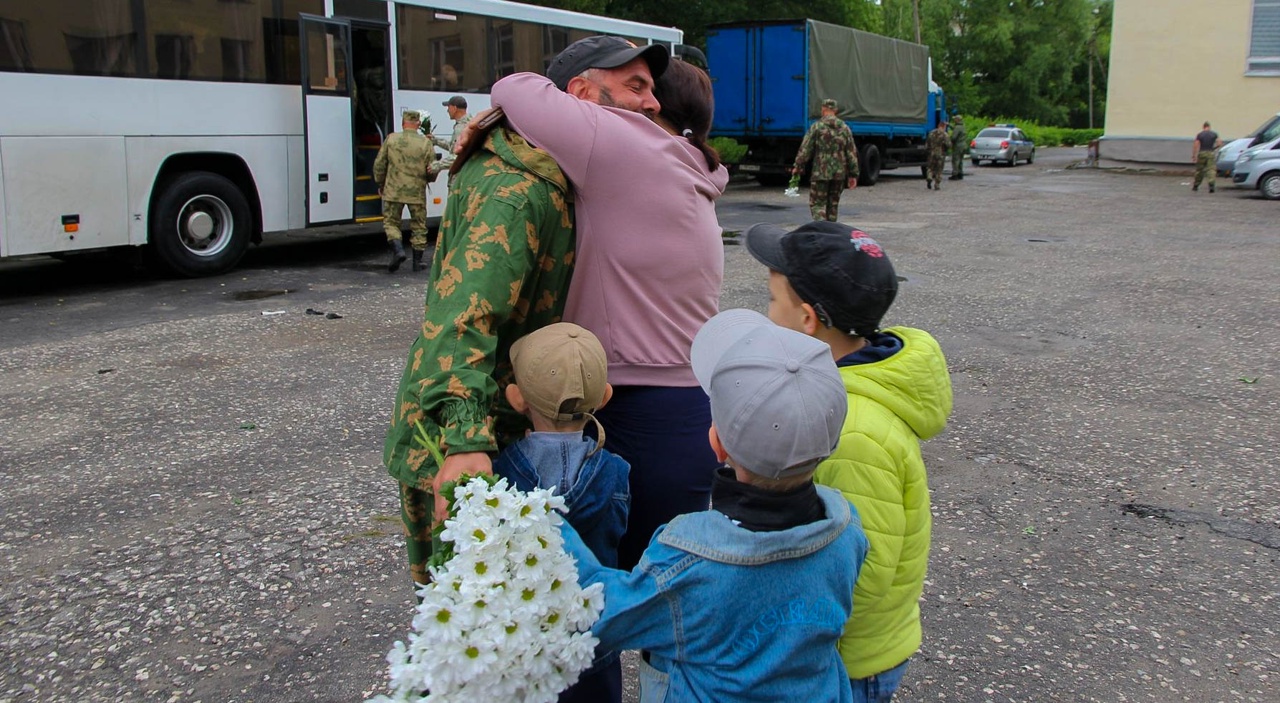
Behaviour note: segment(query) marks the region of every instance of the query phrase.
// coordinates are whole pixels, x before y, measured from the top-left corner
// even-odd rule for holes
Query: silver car
[[[1247,149],[1237,158],[1233,175],[1233,182],[1236,186],[1249,189],[1257,188],[1265,198],[1272,200],[1280,200],[1280,137],[1269,142]]]
[[[1035,154],[1035,145],[1021,130],[1012,125],[1004,124],[982,129],[970,143],[970,156],[972,164],[976,166],[985,160],[993,163],[1003,161],[1014,167],[1019,160],[1026,160],[1029,164],[1034,162]]]
[[[1277,113],[1266,122],[1247,136],[1227,143],[1219,149],[1216,159],[1216,167],[1220,176],[1231,176],[1237,159],[1244,150],[1273,140],[1280,136],[1280,113]]]

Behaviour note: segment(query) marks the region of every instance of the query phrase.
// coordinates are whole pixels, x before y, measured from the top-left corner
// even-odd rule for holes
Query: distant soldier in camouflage
[[[448,115],[455,123],[451,137],[447,139],[432,135],[434,145],[445,150],[444,156],[433,165],[431,175],[433,179],[439,172],[448,171],[454,161],[455,156],[453,150],[462,134],[472,119],[471,115],[467,111],[468,103],[462,95],[455,95],[441,104],[447,108]]]
[[[927,158],[926,186],[940,191],[942,177],[945,166],[945,160],[951,143],[946,131],[947,122],[944,120],[939,123],[937,127],[928,134],[926,142]]]
[[[1209,193],[1214,193],[1216,189],[1216,150],[1222,146],[1222,141],[1217,133],[1211,130],[1211,124],[1206,121],[1201,132],[1196,135],[1193,145],[1193,160],[1196,164],[1196,170],[1193,182],[1193,191],[1198,191],[1200,185],[1207,177]]]
[[[968,145],[968,139],[962,116],[957,115],[952,118],[951,147],[951,155],[952,173],[948,180],[962,180],[965,155]]]
[[[856,188],[859,167],[855,140],[847,125],[836,116],[838,106],[835,100],[825,98],[821,105],[821,118],[812,124],[803,140],[792,169],[792,174],[801,174],[809,160],[813,161],[810,179],[810,208],[812,219],[835,221],[837,217],[840,197],[846,185],[850,189]]]
[[[454,173],[432,263],[421,332],[410,349],[384,446],[384,463],[399,485],[411,577],[420,585],[429,581],[425,565],[430,554],[437,465],[428,451],[414,440],[415,423],[420,422],[445,456],[445,475],[491,473],[488,453],[523,435],[529,421],[510,407],[502,391],[511,381],[510,346],[515,340],[536,329],[560,320],[569,284],[575,246],[568,181],[552,158],[510,130],[498,127],[485,136],[483,143]]]
[[[418,131],[420,116],[417,110],[406,110],[402,115],[402,131],[392,134],[384,142],[374,162],[374,177],[383,201],[384,228],[392,254],[388,270],[395,273],[406,257],[403,247],[401,225],[403,209],[408,206],[410,213],[411,244],[413,256],[413,270],[418,271],[426,268],[422,261],[427,242],[426,199],[425,193],[429,169],[434,159],[434,153],[430,141]]]

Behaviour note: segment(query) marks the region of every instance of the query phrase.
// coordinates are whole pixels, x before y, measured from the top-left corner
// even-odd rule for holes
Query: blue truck
[[[784,184],[790,177],[789,170],[809,125],[820,117],[820,102],[828,97],[839,102],[838,116],[849,125],[858,143],[861,185],[875,185],[882,170],[926,164],[925,140],[928,133],[945,117],[945,93],[932,81],[929,47],[815,20],[777,20],[712,25],[707,31],[707,60],[716,102],[712,136],[731,137],[748,148],[738,167],[739,172],[753,175],[764,185]]]

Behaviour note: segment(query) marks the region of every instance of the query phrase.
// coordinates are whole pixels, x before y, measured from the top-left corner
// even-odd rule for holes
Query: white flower
[[[440,538],[453,544],[454,554],[444,566],[431,569],[433,582],[419,591],[420,599],[407,643],[396,642],[387,657],[391,695],[370,699],[379,703],[467,701],[522,701],[528,703],[551,703],[591,665],[598,641],[588,631],[603,609],[602,585],[596,584],[584,590],[578,586],[574,560],[565,552],[559,528],[564,500],[545,488],[522,494],[501,479],[492,484],[477,478],[457,487],[450,517]]]

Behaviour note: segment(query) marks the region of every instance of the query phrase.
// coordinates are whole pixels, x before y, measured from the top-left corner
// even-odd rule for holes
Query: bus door
[[[399,116],[392,116],[389,33],[389,25],[385,22],[370,21],[352,18],[350,25],[352,79],[355,109],[352,138],[355,146],[355,205],[354,220],[358,223],[381,222],[383,218],[381,198],[373,178],[373,165],[383,142],[400,123]]]
[[[350,222],[354,215],[355,151],[353,143],[354,113],[350,50],[351,28],[348,22],[301,15],[301,70],[304,111],[304,131],[307,179],[307,225]]]

